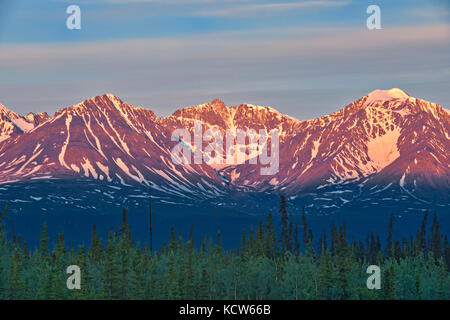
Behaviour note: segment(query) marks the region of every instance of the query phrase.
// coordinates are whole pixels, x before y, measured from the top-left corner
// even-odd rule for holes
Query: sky
[[[413,96],[436,102],[448,109],[450,104],[450,0],[301,0],[101,0],[97,1],[53,0],[0,0],[0,103],[21,114],[45,111],[49,114],[97,95],[111,92],[130,104],[150,108],[159,116],[166,116],[180,108],[204,103],[219,98],[229,105],[248,103],[273,107],[281,112],[302,120],[329,114],[376,89],[400,88]],[[66,7],[74,4],[81,8],[81,30],[69,30],[66,26]],[[374,4],[381,8],[381,30],[370,30],[366,28],[367,7]]]

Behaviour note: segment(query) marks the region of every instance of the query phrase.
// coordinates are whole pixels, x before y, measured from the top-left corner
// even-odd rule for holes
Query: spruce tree
[[[442,254],[442,250],[441,235],[439,223],[437,219],[436,211],[434,214],[432,227],[432,231],[431,242],[430,241],[431,247],[431,251],[433,252],[433,256],[437,259],[441,258]]]
[[[22,259],[20,255],[19,249],[15,249],[11,260],[10,267],[10,272],[9,287],[8,289],[9,293],[9,299],[14,300],[20,299],[24,299],[26,290],[25,285],[25,281],[23,271]]]
[[[88,254],[89,259],[94,263],[99,263],[102,257],[102,253],[103,245],[96,229],[96,225],[94,223],[92,230],[92,234],[89,247]]]
[[[427,219],[429,214],[428,210],[427,210],[424,215],[421,225],[418,242],[419,246],[419,250],[420,248],[424,253],[426,256],[427,250],[426,231]]]
[[[166,274],[166,283],[168,287],[168,294],[167,299],[171,300],[175,300],[180,299],[180,289],[176,270],[175,259],[175,255],[173,251],[169,253],[169,257],[168,268]]]
[[[333,282],[333,266],[330,253],[328,249],[323,245],[322,246],[321,254],[318,262],[319,266],[318,281],[318,298],[328,300],[332,298],[331,294],[332,290]]]
[[[188,241],[187,248],[187,259],[185,265],[185,274],[183,278],[184,280],[182,285],[184,294],[184,299],[194,298],[192,295],[194,291],[194,250],[193,239]]]
[[[133,242],[131,234],[131,228],[128,223],[127,212],[126,208],[123,208],[122,217],[122,223],[119,229],[119,234],[120,236],[125,238],[125,240],[129,247],[132,247]]]
[[[335,260],[337,275],[336,282],[339,292],[338,299],[347,299],[349,296],[348,276],[351,269],[349,258],[349,249],[347,245],[345,228],[339,228],[339,232],[337,236],[336,245],[336,253]]]
[[[264,226],[265,230],[264,236],[265,244],[265,255],[270,258],[275,258],[277,255],[277,240],[276,231],[273,222],[273,217],[271,213],[269,212]],[[245,234],[242,236],[245,237]]]
[[[279,212],[281,215],[281,245],[283,253],[287,252],[289,247],[288,220],[289,220],[288,216],[286,200],[285,196],[281,195],[280,198],[280,205]]]
[[[76,299],[80,300],[89,299],[89,293],[91,285],[91,278],[89,274],[88,265],[86,254],[85,245],[79,245],[77,251],[75,259],[75,265],[79,266],[81,275],[81,288],[78,290],[74,290],[74,295]]]
[[[130,243],[129,245],[130,238],[128,234],[122,233],[118,246],[118,253],[117,260],[119,272],[120,284],[119,282],[120,292],[120,299],[126,299],[128,294],[128,287],[130,267],[129,265],[130,259]]]
[[[41,232],[40,241],[40,252],[42,256],[46,257],[48,253],[48,243],[49,239],[47,231],[47,225],[45,221]]]
[[[303,244],[305,248],[306,248],[308,241],[308,229],[307,224],[305,211],[305,207],[303,205],[302,207],[302,217],[303,235]]]
[[[66,293],[66,286],[65,279],[66,275],[65,272],[68,265],[67,264],[66,255],[65,257],[66,250],[64,240],[64,234],[60,233],[57,238],[57,242],[53,250],[51,263],[52,281],[52,294],[51,299],[56,300],[60,300],[64,298]]]
[[[259,222],[256,234],[256,252],[257,256],[263,256],[265,253],[264,247],[265,249],[264,240],[264,236],[263,225],[262,221],[259,221]]]
[[[130,278],[131,290],[131,294],[128,296],[136,300],[143,299],[145,295],[145,286],[144,271],[145,273],[144,265],[143,256],[140,251],[138,243],[132,253],[131,262],[131,274]]]
[[[293,235],[294,237],[293,230],[293,222],[292,213],[289,213],[288,215],[289,221],[288,234],[287,247],[287,251],[293,253]]]
[[[176,251],[177,245],[175,234],[175,231],[173,226],[171,226],[170,231],[169,243],[168,246],[169,254],[172,253],[174,253]]]
[[[115,299],[119,298],[120,294],[118,286],[120,282],[119,275],[119,271],[117,266],[116,249],[116,243],[114,231],[110,230],[108,235],[108,239],[105,250],[105,262],[103,274],[103,281],[102,285],[103,289],[103,296],[107,299]]]
[[[383,295],[384,299],[389,300],[394,300],[396,299],[395,290],[395,272],[393,264],[391,263],[387,269],[385,271],[383,275],[382,282],[382,287]]]
[[[296,222],[295,226],[294,235],[294,254],[298,256],[300,253],[300,243],[299,238],[298,225]]]
[[[391,213],[389,221],[388,231],[387,242],[386,257],[389,258],[393,255],[393,229],[394,215],[395,214]]]

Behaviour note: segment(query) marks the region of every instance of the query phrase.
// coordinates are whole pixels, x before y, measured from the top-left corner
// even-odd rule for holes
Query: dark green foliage
[[[110,230],[107,242],[103,245],[94,225],[89,247],[79,246],[77,250],[66,247],[63,234],[59,234],[54,245],[50,245],[46,224],[42,229],[39,248],[31,253],[18,237],[12,242],[7,241],[6,232],[2,222],[7,212],[0,211],[0,299],[450,299],[450,248],[447,236],[443,236],[435,214],[428,239],[426,235],[426,214],[415,238],[398,240],[393,237],[393,218],[389,221],[387,245],[383,249],[378,234],[371,233],[365,241],[348,241],[345,225],[341,227],[331,225],[330,242],[324,232],[315,245],[312,231],[308,227],[304,208],[302,212],[301,231],[288,213],[286,199],[281,197],[280,214],[276,220],[281,222],[281,235],[277,237],[273,215],[269,213],[266,219],[248,232],[243,231],[241,247],[228,251],[222,247],[220,229],[217,230],[217,240],[203,239],[199,248],[195,248],[192,229],[186,241],[171,228],[168,242],[157,252],[133,242],[131,229],[127,222],[127,213],[124,209],[122,223],[117,231]],[[373,263],[381,267],[382,273],[381,290],[367,290],[366,285],[366,268]],[[67,290],[67,266],[74,264],[81,268],[81,290]]]
[[[277,257],[277,254],[279,250],[277,244],[276,233],[275,228],[273,222],[273,218],[271,213],[269,213],[267,217],[266,223],[264,226],[265,230],[264,235],[264,243],[265,253],[266,257],[273,258]],[[245,239],[245,232],[243,235],[243,239]]]
[[[120,287],[121,282],[119,276],[118,261],[118,245],[115,234],[112,230],[110,230],[104,256],[105,256],[104,261],[102,288],[103,289],[102,296],[107,299],[112,299],[119,298],[120,292]]]
[[[383,275],[383,279],[382,281],[383,285],[383,289],[382,290],[384,299],[391,300],[392,300],[396,299],[395,290],[395,270],[393,264],[392,264],[388,267],[387,267]]]

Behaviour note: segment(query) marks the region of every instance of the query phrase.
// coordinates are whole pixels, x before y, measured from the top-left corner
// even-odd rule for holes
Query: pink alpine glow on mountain
[[[293,195],[331,185],[354,183],[365,187],[397,185],[409,192],[435,192],[448,193],[450,181],[450,164],[448,152],[450,148],[450,116],[448,110],[435,103],[412,97],[400,89],[376,90],[332,114],[311,120],[300,120],[284,115],[272,108],[245,104],[228,107],[218,98],[209,103],[178,110],[168,117],[158,117],[149,109],[131,106],[110,94],[95,97],[61,110],[50,116],[44,113],[20,116],[0,104],[0,184],[56,177],[69,179],[83,177],[104,182],[119,182],[125,185],[150,185],[159,191],[179,196],[212,197],[242,190],[268,191]],[[193,132],[195,119],[202,121],[204,131],[215,127],[225,134],[225,130],[279,130],[279,170],[275,175],[265,176],[260,174],[260,164],[221,165],[218,171],[231,182],[226,185],[212,167],[206,164],[174,164],[171,159],[171,150],[178,142],[171,139],[174,129],[183,128]]]

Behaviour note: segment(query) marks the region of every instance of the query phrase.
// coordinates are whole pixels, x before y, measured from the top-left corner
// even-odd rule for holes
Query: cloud
[[[269,12],[271,13],[292,10],[319,7],[340,7],[349,5],[352,1],[342,1],[338,0],[328,1],[322,1],[317,0],[317,1],[286,2],[284,2],[247,4],[241,5],[243,4],[229,6],[218,8],[206,9],[193,13],[194,15],[214,17],[233,16],[246,15],[254,13]]]
[[[241,16],[253,14],[270,13],[278,13],[292,10],[296,10],[312,8],[320,8],[343,7],[351,4],[352,0],[305,0],[285,2],[262,0],[101,0],[100,3],[111,5],[120,5],[120,7],[124,7],[123,5],[139,4],[146,5],[156,5],[161,8],[166,7],[167,9],[180,11],[183,15],[190,16],[225,17]],[[81,4],[90,4],[92,1],[84,0],[77,0]],[[58,0],[64,2],[71,2],[71,0]]]
[[[393,51],[400,47],[426,47],[430,45],[450,45],[450,25],[442,24],[436,25],[400,27],[387,28],[380,30],[370,31],[364,28],[298,28],[237,31],[228,31],[209,33],[201,35],[179,37],[151,38],[65,43],[35,44],[5,44],[0,51],[0,68],[21,67],[30,67],[37,63],[51,64],[58,61],[77,61],[81,59],[94,60],[100,57],[119,57],[126,60],[136,57],[149,60],[196,60],[200,58],[205,61],[222,59],[226,60],[233,59],[247,60],[245,59],[273,59],[287,57],[303,57],[334,54],[333,52],[351,52],[355,50],[367,51],[376,48],[387,48]]]
[[[450,8],[443,8],[437,7],[435,8],[415,8],[410,10],[409,13],[413,16],[417,17],[430,18],[441,18],[450,17]]]
[[[229,104],[247,102],[274,106],[291,115],[302,119],[334,111],[340,105],[365,94],[376,88],[399,87],[415,94],[410,88],[427,93],[439,102],[450,101],[450,95],[441,88],[448,84],[448,71],[450,67],[450,26],[444,24],[409,27],[398,27],[372,31],[362,28],[298,28],[216,32],[196,36],[135,39],[73,43],[0,45],[0,102],[19,112],[23,111],[47,111],[51,113],[58,107],[67,106],[94,95],[111,92],[133,104],[150,106],[160,115],[168,114],[177,107],[209,101],[216,97],[225,98]]]

